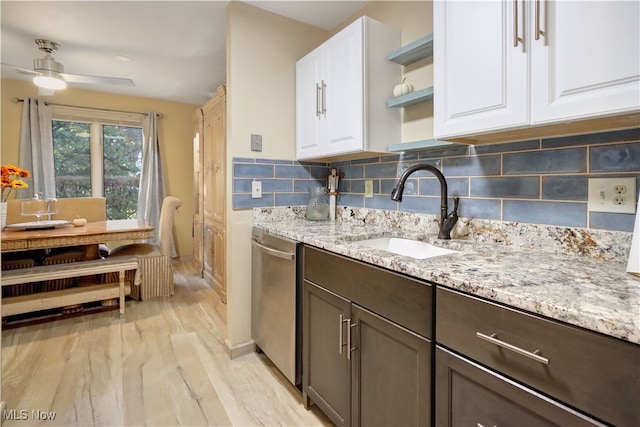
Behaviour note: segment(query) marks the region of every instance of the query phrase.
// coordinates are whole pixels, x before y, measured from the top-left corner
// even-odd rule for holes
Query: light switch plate
[[[255,151],[260,152],[262,151],[262,135],[256,134],[252,134],[251,137],[251,151]]]
[[[627,213],[634,214],[636,211],[636,199],[637,195],[636,188],[636,177],[628,178],[590,178],[588,181],[588,211],[618,213]]]

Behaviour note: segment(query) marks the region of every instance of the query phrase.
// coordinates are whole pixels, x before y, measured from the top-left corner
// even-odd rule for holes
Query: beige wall
[[[254,157],[274,159],[295,159],[295,62],[327,39],[332,33],[275,15],[239,2],[231,2],[227,10],[227,68],[228,106],[227,163],[228,167],[227,196],[228,215],[227,236],[227,285],[228,289],[227,324],[227,343],[233,354],[240,354],[250,347],[251,273],[247,267],[248,257],[251,251],[250,240],[252,214],[250,210],[232,211],[232,157]],[[403,45],[431,33],[431,2],[401,1],[382,2],[376,1],[338,27],[336,31],[363,14],[402,29]],[[424,106],[415,106],[403,117],[403,141],[432,138],[431,103]],[[410,81],[418,89],[432,85],[431,61],[423,60],[405,70]],[[263,152],[250,152],[250,137],[252,133],[263,134]],[[389,87],[390,99],[394,87]]]
[[[432,1],[374,1],[344,23],[344,26],[360,16],[365,15],[398,28],[402,31],[402,45],[408,44],[433,32]],[[401,142],[409,142],[433,138],[433,102],[427,102],[402,109],[402,117]],[[432,58],[426,58],[403,68],[403,76],[407,78],[407,82],[411,83],[416,91],[428,87],[433,86],[433,63]],[[392,96],[393,86],[388,89],[390,99]]]
[[[325,31],[262,10],[239,2],[230,2],[227,11],[227,74],[228,104],[227,163],[229,173],[227,183],[227,282],[228,294],[227,317],[227,344],[231,350],[239,350],[251,343],[250,325],[251,289],[251,272],[247,265],[251,252],[250,239],[252,215],[250,210],[232,211],[232,157],[256,157],[278,159],[295,159],[295,62],[328,37]],[[250,151],[250,136],[253,132],[263,136],[263,152],[257,153]]]
[[[176,218],[176,248],[180,257],[191,257],[193,252],[192,226],[193,202],[192,114],[198,106],[189,104],[146,98],[127,96],[70,88],[63,91],[59,91],[53,96],[43,98],[53,103],[77,106],[139,112],[154,110],[164,115],[158,121],[161,154],[163,162],[167,194],[178,197],[184,202]],[[14,98],[37,97],[37,88],[30,82],[8,79],[1,79],[1,132],[1,162],[18,164],[19,138],[22,109],[22,103],[15,102]]]

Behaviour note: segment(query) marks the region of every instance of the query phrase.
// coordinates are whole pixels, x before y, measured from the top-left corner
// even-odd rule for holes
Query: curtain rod
[[[71,105],[56,104],[45,101],[45,104],[53,106],[66,107],[78,108],[97,111],[108,112],[114,112],[130,114],[134,114],[147,115],[147,113],[134,112],[100,108],[88,107],[75,106]],[[17,98],[17,97],[13,99],[17,102],[24,102],[24,98]],[[156,113],[156,117],[163,117],[162,113]]]

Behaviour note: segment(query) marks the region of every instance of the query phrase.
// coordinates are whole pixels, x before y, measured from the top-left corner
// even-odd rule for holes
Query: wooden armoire
[[[194,260],[195,266],[205,279],[219,294],[222,301],[226,304],[226,257],[225,248],[226,208],[225,204],[226,174],[226,87],[222,85],[217,88],[216,95],[194,113],[194,184],[196,188],[194,206]]]

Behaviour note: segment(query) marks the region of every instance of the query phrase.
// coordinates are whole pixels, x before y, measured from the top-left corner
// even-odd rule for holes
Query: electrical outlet
[[[629,178],[590,178],[588,181],[588,211],[619,213],[630,213],[632,214],[636,212],[636,177]]]
[[[372,198],[373,196],[373,180],[365,180],[365,198]]]
[[[260,181],[252,181],[252,198],[256,199],[257,198],[262,198],[262,182]]]

